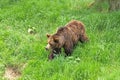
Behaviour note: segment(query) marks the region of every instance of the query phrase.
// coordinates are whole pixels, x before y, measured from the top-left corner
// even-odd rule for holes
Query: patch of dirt
[[[4,77],[9,80],[15,80],[20,77],[21,74],[19,70],[17,69],[19,68],[13,67],[7,67],[5,70]]]

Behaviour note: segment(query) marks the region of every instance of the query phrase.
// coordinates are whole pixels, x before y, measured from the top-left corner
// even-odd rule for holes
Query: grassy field
[[[94,0],[0,0],[0,80],[6,80],[5,74],[7,68],[14,68],[19,77],[18,80],[119,80],[120,78],[120,11],[116,12],[111,12],[110,14],[107,10],[109,6],[105,3],[103,4],[103,8],[104,8],[102,12],[100,12],[94,7],[92,7],[88,8],[88,5]],[[87,34],[89,37],[90,42],[83,44],[79,42],[75,49],[71,57],[64,57],[64,52],[53,60],[52,61],[48,61],[48,56],[49,52],[47,52],[44,48],[47,44],[46,32],[47,33],[55,33],[57,28],[64,25],[68,22],[73,19],[82,21],[85,25]],[[30,34],[27,32],[29,27],[35,27],[36,33],[37,34]],[[81,60],[76,60],[79,59]]]

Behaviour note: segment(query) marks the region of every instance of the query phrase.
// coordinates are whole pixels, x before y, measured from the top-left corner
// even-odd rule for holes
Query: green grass
[[[20,76],[19,80],[119,80],[120,78],[120,11],[108,13],[106,7],[107,9],[107,5],[105,5],[105,8],[103,12],[99,12],[94,8],[89,8],[88,10],[88,5],[94,0],[0,0],[0,79],[5,80],[3,76],[5,71],[6,66],[12,65],[13,66],[18,66],[19,70],[20,70],[22,75]],[[89,42],[84,44],[78,43],[71,57],[73,57],[71,59],[68,57],[64,58],[64,53],[63,51],[61,56],[56,57],[53,61],[48,61],[48,56],[49,52],[45,51],[44,47],[46,46],[47,42],[46,33],[55,33],[57,28],[64,25],[68,22],[74,19],[79,20],[83,22],[84,23],[86,27],[87,35],[88,35],[90,40]],[[36,29],[36,34],[34,35],[30,35],[27,31],[29,27],[35,27]],[[80,58],[80,61],[76,61],[76,58]],[[25,65],[25,68],[23,68],[23,65]]]

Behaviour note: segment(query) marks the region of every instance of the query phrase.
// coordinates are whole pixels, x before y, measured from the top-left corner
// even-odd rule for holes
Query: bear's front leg
[[[53,49],[51,53],[49,54],[48,59],[50,60],[54,59],[54,58],[56,54],[60,54],[61,52],[61,48],[55,48],[57,49]]]
[[[72,44],[70,45],[66,45],[64,46],[64,50],[66,55],[64,56],[70,56],[73,50],[73,45]]]
[[[65,49],[65,50],[66,55],[64,56],[70,56],[73,50],[71,49]]]
[[[61,52],[61,48],[55,48],[55,50],[54,48],[52,52],[56,54],[60,54]]]

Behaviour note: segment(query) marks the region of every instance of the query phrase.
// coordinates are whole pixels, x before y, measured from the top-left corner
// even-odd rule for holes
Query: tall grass
[[[6,79],[3,77],[5,70],[6,66],[11,65],[17,65],[19,68],[22,74],[20,78],[18,79],[23,80],[119,80],[120,76],[120,53],[120,49],[119,51],[120,45],[119,41],[120,39],[120,12],[112,12],[110,13],[106,12],[102,12],[102,13],[95,10],[94,8],[88,9],[88,5],[94,0],[53,0],[55,1],[49,0],[5,0],[1,0],[0,3],[0,79]],[[61,26],[65,25],[68,22],[74,19],[79,20],[83,22],[85,24],[86,30],[88,36],[90,41],[88,43],[82,44],[79,42],[75,49],[71,57],[72,58],[67,57],[65,58],[63,54],[64,54],[64,52],[53,60],[52,61],[48,61],[47,57],[49,53],[49,52],[45,51],[44,47],[45,47],[47,42],[46,33],[55,33],[56,29]],[[27,32],[27,31],[29,27],[35,27],[36,29],[36,34],[32,35]],[[23,65],[26,64],[25,68],[21,67],[21,65]],[[80,60],[78,61],[75,59],[79,58]]]

